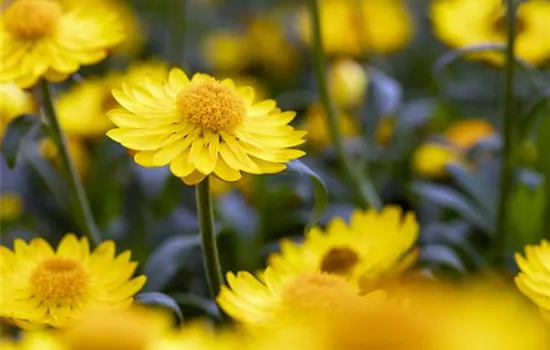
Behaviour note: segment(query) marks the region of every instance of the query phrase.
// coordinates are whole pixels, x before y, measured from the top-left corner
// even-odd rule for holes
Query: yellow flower
[[[334,316],[350,314],[385,295],[380,292],[373,292],[364,297],[360,296],[360,290],[340,276],[317,272],[289,272],[273,267],[268,267],[263,273],[259,275],[259,279],[247,272],[242,271],[235,275],[229,272],[226,277],[228,286],[222,286],[217,302],[225,312],[239,322],[253,326],[287,326],[297,318],[327,320]]]
[[[17,325],[23,328],[43,327],[48,325],[59,327],[70,325],[76,319],[81,318],[84,313],[96,310],[103,310],[127,308],[131,305],[135,293],[139,291],[146,281],[145,275],[130,279],[136,268],[136,263],[130,261],[130,252],[127,251],[115,257],[115,244],[111,241],[105,241],[95,251],[91,252],[87,238],[78,239],[72,234],[67,234],[60,243],[56,252],[44,239],[38,238],[27,243],[19,239],[15,241],[13,251],[4,246],[0,246],[1,270],[2,287],[0,291],[0,316],[12,318]]]
[[[83,141],[79,138],[69,137],[67,140],[67,144],[70,156],[77,171],[81,178],[86,179],[90,165],[90,155]],[[43,138],[39,144],[39,151],[43,157],[51,161],[59,170],[61,167],[61,160],[59,154],[59,150],[52,140],[49,138]]]
[[[145,79],[138,84],[124,84],[121,90],[113,90],[114,97],[124,107],[110,111],[109,116],[119,128],[108,131],[107,135],[127,148],[140,151],[133,157],[138,164],[148,167],[158,167],[170,164],[170,171],[189,185],[195,185],[212,173],[224,181],[233,182],[241,179],[241,171],[253,174],[277,173],[284,170],[288,161],[305,155],[303,151],[289,148],[303,143],[305,132],[296,130],[287,124],[295,117],[295,112],[282,112],[273,100],[254,102],[254,90],[248,87],[236,88],[232,80],[219,81],[205,74],[195,74],[190,80],[181,69],[173,68],[164,84]]]
[[[230,72],[239,71],[248,66],[250,59],[249,51],[247,47],[246,37],[238,33],[229,33],[226,31],[221,31],[219,32],[214,32],[205,38],[201,48],[202,54],[212,67],[215,72]]]
[[[445,166],[459,161],[460,157],[458,151],[455,150],[447,146],[436,144],[425,144],[418,147],[414,153],[412,160],[412,165],[414,172],[421,176],[429,178],[441,178],[446,177],[447,173]]]
[[[340,59],[332,63],[329,73],[329,83],[334,100],[340,105],[345,108],[356,107],[362,104],[364,100],[368,85],[368,78],[365,69],[358,63],[351,59]]]
[[[481,119],[463,119],[465,120],[460,120],[452,124],[444,133],[448,141],[453,145],[461,149],[465,149],[466,150],[476,145],[478,142],[495,134],[496,131],[492,125],[486,121]]]
[[[9,122],[19,116],[26,113],[32,113],[37,109],[31,94],[21,89],[14,83],[7,83],[5,84],[0,84],[0,138],[1,140]]]
[[[316,104],[307,109],[304,126],[308,133],[307,137],[309,142],[317,149],[322,149],[330,146],[332,142],[327,123],[327,118],[324,109],[321,105]],[[340,131],[345,139],[351,139],[359,135],[358,127],[352,117],[340,111],[338,122],[339,122]]]
[[[99,3],[95,3],[91,6],[85,2],[73,1],[43,0],[14,0],[2,14],[2,22],[0,26],[0,43],[2,50],[0,57],[0,77],[1,82],[14,81],[21,87],[29,87],[35,84],[42,76],[51,81],[62,81],[69,75],[77,71],[81,65],[87,65],[99,62],[107,55],[107,50],[120,42],[123,38],[123,33],[115,13],[111,12]]]
[[[536,246],[532,245],[526,245],[525,250],[526,258],[516,252],[515,259],[519,267],[520,271],[515,280],[516,284],[522,293],[532,300],[536,304],[540,307],[541,312],[546,319],[550,322],[550,304],[547,302],[550,297],[550,244],[547,240],[543,240],[540,245]]]
[[[20,217],[23,211],[23,203],[21,198],[18,194],[14,193],[2,193],[0,196],[0,220],[14,220]]]
[[[391,279],[409,267],[417,259],[417,250],[413,248],[418,236],[418,225],[414,214],[410,212],[403,216],[400,207],[387,206],[380,213],[373,210],[363,211],[357,210],[352,215],[349,225],[340,218],[333,219],[324,231],[317,227],[311,229],[307,232],[303,243],[295,243],[288,239],[281,241],[281,252],[272,254],[269,258],[269,264],[281,271],[322,272],[343,276],[360,286],[362,290],[371,290],[378,286],[382,281]]]
[[[414,30],[411,16],[403,0],[322,0],[320,4],[321,28],[325,50],[331,54],[341,54],[355,56],[361,56],[368,50],[386,54],[399,50],[408,44],[412,37]],[[311,42],[311,25],[307,11],[303,10],[300,17],[300,31],[304,40]]]
[[[431,11],[435,33],[442,41],[455,48],[461,48],[475,44],[498,43],[505,44],[507,36],[505,9],[500,0],[433,0]],[[550,30],[550,2],[542,0],[531,0],[520,5],[518,13],[518,23],[516,47],[516,55],[533,64],[540,64],[550,58],[550,41],[548,37]],[[493,52],[475,53],[469,57],[483,59],[495,64],[501,64],[505,61],[503,53]]]

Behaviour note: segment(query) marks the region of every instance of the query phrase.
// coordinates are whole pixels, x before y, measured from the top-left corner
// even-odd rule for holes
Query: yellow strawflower
[[[446,166],[460,161],[460,152],[446,145],[427,143],[429,144],[424,144],[418,147],[415,151],[412,158],[412,167],[415,173],[421,176],[429,178],[442,178],[447,176]]]
[[[14,193],[0,193],[0,220],[6,220],[8,221],[15,220],[20,217],[23,211],[23,202],[21,198],[18,194]]]
[[[490,123],[482,119],[463,119],[453,123],[450,127],[445,130],[444,134],[450,144],[457,147],[457,148],[466,150],[476,145],[478,142],[495,134],[497,132]]]
[[[461,48],[472,45],[479,44],[496,43],[505,44],[507,36],[506,11],[501,0],[432,0],[431,15],[436,35],[444,42],[454,48]],[[515,53],[521,58],[537,66],[550,58],[550,43],[548,39],[550,31],[550,2],[543,0],[531,0],[521,4],[518,11],[517,34]],[[483,52],[470,55],[471,58],[483,59],[495,64],[502,64],[504,60],[504,54],[500,52]]]
[[[354,56],[362,56],[369,50],[383,54],[387,54],[400,49],[407,45],[412,38],[414,31],[411,15],[404,1],[400,0],[320,0],[321,29],[325,50],[330,54],[340,54]],[[300,32],[304,40],[311,43],[311,26],[308,12],[303,10],[300,15]]]
[[[277,173],[284,170],[288,161],[305,155],[303,151],[290,148],[303,143],[305,132],[296,130],[287,124],[295,117],[295,112],[282,112],[273,100],[255,102],[253,89],[246,87],[237,88],[230,79],[219,81],[205,74],[195,74],[190,80],[182,70],[175,68],[170,71],[168,80],[161,83],[145,78],[139,84],[123,84],[122,90],[113,90],[114,97],[123,107],[111,111],[108,116],[119,128],[109,130],[107,135],[127,148],[138,151],[134,157],[138,164],[148,167],[158,167],[170,164],[170,171],[189,185],[195,185],[212,173],[224,181],[233,182],[241,179],[241,171],[253,174]]]
[[[36,106],[32,95],[18,87],[15,83],[11,82],[11,83],[0,84],[0,138],[1,140],[10,121],[23,114],[35,112]]]
[[[550,305],[548,301],[550,297],[550,244],[547,240],[543,240],[539,245],[527,245],[525,248],[525,257],[518,253],[514,255],[520,271],[515,280],[516,284],[521,292],[533,301],[540,308],[541,312],[546,319],[550,322]]]
[[[87,238],[78,239],[72,234],[67,234],[59,244],[56,251],[42,238],[36,238],[27,243],[19,239],[15,241],[13,250],[0,245],[1,273],[2,288],[0,290],[0,316],[11,318],[21,328],[33,328],[49,326],[59,327],[68,326],[88,312],[96,310],[122,309],[131,306],[134,294],[141,289],[145,282],[145,276],[131,278],[136,268],[136,263],[130,261],[129,250],[115,257],[115,244],[111,241],[105,241],[91,252]]]
[[[304,127],[308,132],[307,137],[308,141],[317,149],[323,149],[331,145],[332,142],[327,123],[327,117],[324,109],[320,104],[311,105],[306,112],[304,123]],[[339,127],[341,132],[345,139],[352,139],[360,135],[358,125],[350,115],[340,111],[338,118]]]
[[[99,62],[107,55],[108,49],[120,43],[125,35],[116,15],[99,2],[91,5],[87,2],[62,0],[15,0],[2,12],[2,22],[0,26],[0,45],[2,49],[0,56],[0,82],[15,81],[21,88],[30,87],[43,77],[51,81],[62,81],[69,75],[79,70],[80,66]]]
[[[336,103],[345,108],[357,107],[363,103],[366,95],[368,84],[368,77],[364,68],[357,62],[351,59],[339,59],[332,63],[329,72],[329,85],[331,88],[331,93]]]
[[[328,225],[325,231],[317,227],[311,229],[307,232],[303,243],[296,243],[288,239],[281,240],[281,252],[272,254],[269,258],[269,265],[281,271],[320,272],[343,276],[351,282],[360,286],[363,291],[373,290],[382,281],[391,279],[402,272],[415,262],[418,253],[414,246],[418,236],[418,225],[415,215],[410,212],[403,215],[399,207],[387,206],[380,213],[373,210],[362,211],[358,210],[353,213],[349,225],[340,218],[333,219]]]

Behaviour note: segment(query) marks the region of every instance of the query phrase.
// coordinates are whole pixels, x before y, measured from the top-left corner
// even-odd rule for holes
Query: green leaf
[[[179,322],[183,323],[184,319],[183,314],[177,302],[171,297],[165,294],[157,292],[149,292],[147,293],[142,293],[138,294],[135,298],[135,302],[141,304],[145,305],[158,306],[166,308],[172,311],[177,317]]]
[[[518,182],[508,200],[509,209],[508,211],[509,215],[507,219],[507,223],[513,239],[509,242],[511,251],[521,251],[525,245],[538,243],[542,239],[544,232],[543,228],[545,213],[545,184],[540,185],[534,190],[530,189],[528,185]]]
[[[8,125],[2,143],[2,152],[10,169],[15,167],[19,150],[25,139],[35,127],[41,123],[40,118],[34,115],[25,114],[18,117],[11,121]]]
[[[180,305],[189,307],[201,310],[203,312],[209,316],[215,319],[221,319],[221,313],[216,303],[211,300],[194,294],[186,293],[175,293],[170,296]]]
[[[318,223],[324,212],[328,204],[328,190],[322,178],[310,168],[305,164],[298,160],[291,160],[287,165],[288,171],[302,175],[306,175],[310,177],[314,187],[315,199],[314,207],[313,218],[310,225],[314,225]]]
[[[180,236],[172,236],[166,240],[152,252],[147,261],[144,268],[144,273],[148,279],[143,291],[155,291],[162,290],[178,271],[186,260],[186,256],[192,251],[198,248],[200,244],[200,237],[197,233],[196,235]]]
[[[485,216],[479,213],[479,209],[465,197],[457,191],[448,187],[425,182],[415,181],[412,186],[412,191],[431,200],[431,201],[444,207],[453,210],[459,214],[467,221],[476,226],[488,234],[494,231],[494,218]]]
[[[481,177],[470,172],[462,166],[457,164],[450,164],[445,167],[452,178],[460,188],[468,194],[471,198],[475,200],[484,214],[493,217],[496,215],[497,191],[494,184],[488,183]]]

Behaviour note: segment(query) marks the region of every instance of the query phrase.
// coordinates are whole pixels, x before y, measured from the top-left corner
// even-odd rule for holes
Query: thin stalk
[[[515,86],[515,53],[516,31],[517,21],[516,17],[517,7],[514,0],[507,0],[507,9],[506,13],[507,27],[507,42],[505,72],[505,88],[503,98],[503,106],[502,127],[503,139],[502,158],[500,174],[500,195],[497,216],[497,226],[494,238],[494,246],[497,253],[495,256],[498,259],[503,259],[507,252],[507,246],[509,242],[508,232],[506,222],[508,215],[508,201],[512,187],[514,172],[513,151],[514,127],[514,117],[516,105],[514,86]]]
[[[92,214],[90,208],[85,192],[68,150],[67,142],[64,134],[60,127],[52,96],[50,84],[45,80],[41,80],[43,95],[43,100],[44,114],[48,124],[52,138],[60,153],[63,168],[69,183],[69,189],[71,193],[72,206],[77,216],[78,222],[81,228],[89,238],[92,244],[96,246],[102,241],[100,233]]]
[[[181,66],[184,62],[184,57],[186,37],[187,17],[185,13],[187,2],[187,0],[172,0],[171,16],[171,42],[169,55],[170,63],[176,66]]]
[[[370,206],[376,209],[381,209],[382,204],[380,199],[373,186],[367,170],[364,171],[355,165],[345,150],[344,141],[338,122],[338,117],[335,105],[330,96],[327,83],[326,70],[327,58],[323,48],[321,33],[321,26],[319,12],[318,0],[307,0],[312,25],[313,39],[313,60],[315,72],[317,80],[317,87],[320,99],[327,116],[327,121],[330,134],[332,141],[338,155],[338,158],[345,173],[357,194],[362,206]]]
[[[216,298],[223,283],[222,273],[217,246],[213,218],[213,208],[211,195],[209,185],[209,178],[207,177],[196,186],[196,198],[200,228],[201,240],[202,244],[203,262],[206,272],[209,286],[212,297]]]

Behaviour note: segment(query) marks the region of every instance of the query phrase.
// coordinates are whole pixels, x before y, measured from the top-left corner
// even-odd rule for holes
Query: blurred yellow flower
[[[230,33],[226,31],[212,32],[205,38],[201,48],[202,55],[211,66],[214,71],[220,73],[236,72],[242,70],[249,65],[251,57],[247,48],[247,39],[242,33]]]
[[[323,107],[319,104],[311,105],[306,112],[304,126],[308,133],[307,138],[314,148],[321,149],[326,148],[332,144],[331,138],[327,124],[327,118]],[[339,123],[340,131],[346,140],[359,136],[359,129],[356,123],[350,115],[340,112],[338,121]]]
[[[68,326],[85,313],[96,310],[122,309],[131,306],[133,295],[141,289],[145,282],[145,275],[130,279],[138,265],[130,260],[130,252],[127,251],[115,257],[115,244],[111,241],[104,241],[91,253],[87,238],[78,239],[72,234],[66,234],[55,251],[43,238],[37,238],[27,243],[20,239],[15,240],[13,251],[4,246],[0,246],[2,288],[0,290],[0,316],[12,318],[17,325],[23,328],[36,328],[50,326],[59,327]]]
[[[218,303],[223,310],[237,321],[253,326],[286,326],[296,318],[329,319],[337,315],[344,315],[352,313],[356,310],[379,298],[379,292],[370,293],[365,297],[360,296],[360,290],[340,276],[317,272],[288,273],[275,267],[269,267],[257,278],[247,272],[242,271],[235,275],[229,272],[226,277],[227,286],[223,286],[217,299]]]
[[[520,270],[515,279],[516,284],[522,293],[532,300],[535,304],[539,306],[544,317],[550,322],[550,305],[548,301],[550,297],[550,244],[547,240],[543,240],[538,246],[531,245],[525,246],[525,257],[516,252],[515,259]]]
[[[121,42],[124,34],[116,13],[111,12],[99,2],[91,6],[87,2],[46,0],[14,0],[2,13],[2,24],[0,28],[0,45],[2,49],[0,56],[0,82],[14,81],[22,88],[33,86],[42,76],[51,81],[61,81],[79,69],[81,65],[87,65],[99,62],[106,56],[109,49]]]
[[[427,143],[429,144],[424,144],[418,147],[415,151],[412,158],[412,167],[415,173],[421,176],[429,178],[442,178],[446,176],[447,172],[444,166],[460,161],[460,156],[458,151],[445,145],[433,144]]]
[[[482,119],[464,119],[453,123],[450,127],[445,130],[444,134],[451,145],[458,147],[458,148],[466,150],[476,145],[480,141],[494,135],[496,132],[493,126],[488,122]]]
[[[14,193],[0,193],[0,220],[5,221],[3,220],[9,221],[14,220],[20,217],[23,211],[23,202],[21,198],[18,194]]]
[[[240,190],[246,198],[252,198],[254,190],[254,180],[251,176],[247,174],[243,174],[240,180],[233,183],[226,182],[217,178],[218,177],[212,177],[210,183],[210,188],[214,196],[220,196],[226,194],[231,190],[236,188]]]
[[[0,138],[1,140],[10,121],[23,114],[28,113],[32,113],[36,111],[36,107],[35,102],[31,94],[21,89],[14,83],[7,83],[3,84],[0,84]]]
[[[442,41],[454,48],[461,48],[476,44],[497,43],[506,44],[507,30],[505,10],[502,0],[433,0],[431,11],[435,33]],[[516,54],[523,59],[537,66],[550,58],[550,42],[548,38],[550,31],[550,2],[543,0],[531,0],[520,5],[518,13],[518,21],[516,47]],[[504,60],[504,54],[499,52],[484,52],[470,55],[471,58],[483,59],[495,64],[502,64]]]
[[[76,170],[82,179],[85,180],[87,176],[90,166],[90,155],[83,140],[73,137],[68,137],[67,142],[68,150]],[[50,161],[60,170],[62,166],[58,148],[50,138],[44,137],[40,142],[38,148],[41,155]]]
[[[368,78],[367,73],[361,64],[351,59],[339,59],[332,63],[329,72],[329,87],[330,85],[332,95],[336,103],[345,108],[357,107],[363,103],[366,96],[368,85]]]
[[[166,82],[161,83],[145,79],[140,84],[123,84],[122,89],[113,92],[116,99],[123,107],[111,111],[108,116],[119,128],[109,130],[107,135],[127,148],[140,151],[133,157],[138,164],[148,167],[158,167],[170,164],[170,171],[189,185],[196,185],[212,173],[224,181],[233,182],[241,179],[241,171],[253,174],[277,173],[286,170],[286,162],[304,155],[303,151],[291,148],[303,143],[305,132],[296,130],[288,124],[295,116],[295,112],[282,112],[271,99],[255,103],[253,88],[248,87],[236,88],[232,80],[219,81],[205,74],[195,74],[190,80],[182,70],[173,68]]]
[[[343,276],[353,283],[359,285],[363,291],[369,291],[379,286],[382,281],[389,280],[398,275],[411,266],[416,260],[418,253],[414,246],[418,236],[418,225],[415,215],[411,212],[403,214],[400,208],[392,206],[386,206],[380,213],[373,210],[362,211],[358,210],[352,214],[349,226],[342,218],[336,218],[329,222],[326,231],[316,227],[311,229],[307,232],[303,243],[296,243],[288,239],[281,240],[281,252],[272,254],[269,258],[269,265],[280,271],[321,272]]]
[[[387,54],[401,49],[411,41],[414,31],[414,26],[411,15],[404,1],[400,0],[320,0],[321,28],[325,50],[330,54],[339,54],[355,56],[362,56],[369,50],[383,54]],[[303,10],[300,14],[300,30],[303,40],[311,42],[311,25],[307,11]]]
[[[377,144],[381,146],[385,146],[389,143],[393,136],[395,131],[395,127],[396,121],[394,117],[390,116],[383,116],[379,121],[376,128],[375,133],[375,137]]]

